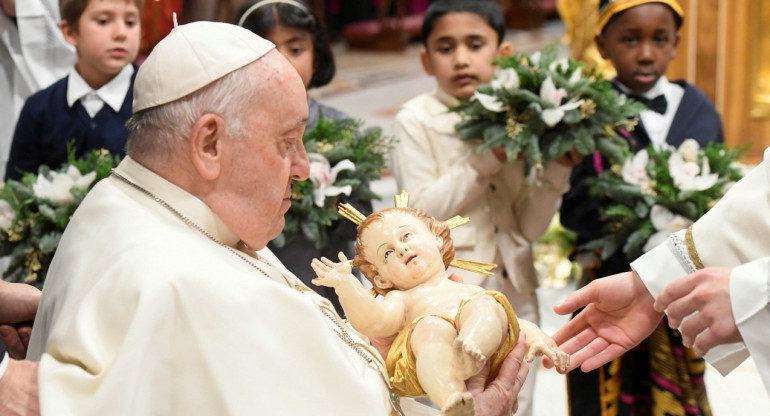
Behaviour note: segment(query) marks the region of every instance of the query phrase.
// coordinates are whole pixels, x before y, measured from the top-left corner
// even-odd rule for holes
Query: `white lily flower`
[[[530,64],[530,66],[536,66],[539,64],[541,56],[541,51],[537,51],[535,52],[529,56],[528,60]]]
[[[504,104],[498,100],[496,96],[489,95],[481,93],[477,91],[473,93],[472,99],[479,101],[484,108],[490,111],[499,112],[503,112],[507,109]]]
[[[59,205],[65,205],[74,202],[74,196],[70,191],[76,188],[86,189],[95,179],[97,172],[91,172],[83,176],[75,166],[70,165],[65,173],[61,173],[53,171],[49,172],[51,179],[39,174],[36,182],[33,186],[33,193],[39,198],[43,198],[48,199]]]
[[[650,236],[643,248],[643,252],[648,252],[666,240],[670,234],[687,228],[693,223],[690,219],[674,214],[664,207],[659,205],[655,205],[651,208],[650,217],[653,227],[658,231]]]
[[[562,105],[560,105],[563,98],[567,96],[566,90],[562,88],[556,88],[550,75],[545,80],[541,86],[540,93],[541,98],[555,104],[557,108],[552,108],[544,109],[541,114],[541,117],[548,127],[553,127],[561,121],[567,111],[578,108],[584,101],[583,99],[579,100],[573,99]]]
[[[550,64],[549,69],[552,72],[556,72],[558,69],[562,72],[566,72],[569,68],[569,62],[568,58],[560,58]],[[582,78],[582,72],[581,68],[576,68],[572,73],[568,79],[569,84],[574,84]]]
[[[559,58],[551,63],[549,66],[549,71],[554,72],[560,69],[563,73],[564,72],[568,69],[569,65],[569,62],[567,58]]]
[[[649,155],[647,149],[642,149],[634,155],[633,159],[627,159],[624,163],[622,170],[622,176],[625,182],[643,187],[649,184],[650,179],[647,173],[646,168],[649,159]]]
[[[4,200],[0,200],[0,229],[6,229],[10,228],[13,222],[15,215],[15,211],[8,202]]]
[[[333,197],[343,194],[349,196],[352,191],[352,187],[348,185],[340,187],[332,185],[336,182],[337,174],[343,170],[355,170],[355,164],[351,161],[347,159],[340,161],[331,169],[328,159],[320,153],[309,153],[308,157],[310,168],[310,173],[309,178],[314,185],[313,195],[314,203],[319,207],[323,207],[325,202],[326,197],[332,196]]]
[[[718,174],[711,174],[708,159],[704,157],[701,166],[692,161],[685,161],[679,152],[673,152],[669,158],[669,170],[676,186],[680,189],[686,191],[688,190],[701,191],[711,188],[718,180]]]
[[[690,138],[685,140],[679,147],[677,151],[681,154],[684,160],[690,162],[697,162],[698,154],[700,150],[700,146],[696,140]]]
[[[512,68],[507,68],[503,69],[497,70],[496,69],[494,78],[491,83],[491,86],[496,90],[500,89],[513,90],[519,88],[520,82],[517,72]]]

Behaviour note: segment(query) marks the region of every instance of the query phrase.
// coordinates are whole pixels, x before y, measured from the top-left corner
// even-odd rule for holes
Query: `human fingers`
[[[687,347],[692,347],[697,337],[705,330],[709,328],[710,322],[706,314],[702,313],[695,313],[687,318],[686,320],[679,325],[669,324],[673,328],[678,329],[681,334],[683,343]]]
[[[667,285],[655,300],[653,307],[657,312],[661,312],[665,311],[671,303],[691,293],[696,284],[698,275],[696,271],[696,274],[692,274],[678,279]]]
[[[17,327],[17,331],[22,342],[25,348],[28,348],[29,343],[31,336],[32,329],[32,325],[21,325]]]
[[[674,300],[666,305],[665,311],[670,328],[675,329],[679,328],[682,324],[685,318],[686,318],[699,310],[701,306],[699,301],[694,297],[690,295],[686,295]]]
[[[598,287],[594,284],[599,282],[595,281],[572,293],[562,302],[554,306],[553,309],[557,314],[562,315],[570,314],[587,305],[598,300],[597,297],[596,287]]]
[[[595,333],[593,337],[588,336],[592,331],[587,319],[588,316],[592,313],[594,308],[590,306],[588,307],[568,321],[563,327],[559,329],[553,334],[552,338],[557,345],[564,349],[562,345],[579,337],[583,340],[586,340],[586,338],[595,338]]]
[[[597,354],[590,357],[583,362],[580,367],[582,371],[587,372],[594,370],[611,361],[619,357],[625,353],[628,350],[616,344],[610,344]],[[570,364],[571,368],[573,366],[571,362]]]
[[[11,358],[18,359],[24,359],[26,355],[27,349],[15,327],[11,325],[0,325],[0,339],[6,347],[6,349]]]
[[[463,277],[456,273],[451,273],[448,278],[453,281],[460,283],[463,283]]]
[[[733,320],[720,320],[712,325],[709,330],[705,331],[698,335],[692,347],[698,355],[703,356],[712,348],[719,345],[738,342],[743,342],[743,338]]]

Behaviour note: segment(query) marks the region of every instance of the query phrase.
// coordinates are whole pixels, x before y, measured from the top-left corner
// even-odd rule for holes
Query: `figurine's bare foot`
[[[459,338],[454,341],[454,347],[459,354],[461,366],[465,371],[468,377],[477,374],[483,367],[487,359],[480,349],[477,344],[469,340],[464,340]]]
[[[456,392],[450,397],[445,405],[441,410],[441,416],[473,416],[475,413],[474,399],[471,393],[467,392],[462,393],[460,392]]]

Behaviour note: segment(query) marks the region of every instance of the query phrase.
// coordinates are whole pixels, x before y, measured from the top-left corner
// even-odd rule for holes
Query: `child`
[[[259,0],[245,6],[238,20],[239,25],[273,42],[277,48],[298,71],[307,89],[321,87],[328,84],[333,78],[336,70],[333,54],[323,28],[318,20],[303,3],[297,0]],[[326,106],[309,97],[309,119],[306,129],[310,130],[316,126],[319,117],[334,119],[345,119],[350,118],[347,114],[332,107]]]
[[[611,61],[617,72],[614,84],[619,91],[647,103],[650,109],[641,113],[639,123],[632,132],[625,134],[635,152],[651,144],[660,145],[666,143],[677,148],[685,139],[694,138],[702,147],[711,142],[723,142],[723,132],[720,116],[702,91],[684,81],[669,82],[664,75],[670,62],[674,59],[684,16],[681,8],[674,0],[640,1],[619,0],[612,2],[602,1],[600,5],[600,22],[595,40],[602,57]],[[587,373],[575,371],[568,374],[572,414],[601,414],[602,409],[613,408],[621,415],[628,414],[655,414],[677,408],[678,414],[706,414],[710,413],[703,383],[703,362],[688,349],[683,349],[680,336],[664,325],[658,329],[661,333],[619,360],[599,370]],[[601,236],[600,202],[589,195],[586,179],[597,175],[597,169],[609,168],[599,156],[585,160],[573,170],[570,191],[565,195],[561,211],[561,220],[564,225],[578,234],[578,245]],[[588,267],[584,284],[593,279],[628,270],[630,261],[620,252],[601,264]],[[676,356],[673,352],[682,349],[686,356]],[[621,393],[627,400],[618,400]]]
[[[538,181],[527,180],[523,175],[523,160],[506,164],[504,151],[497,149],[481,154],[476,153],[477,143],[461,141],[454,127],[462,118],[449,109],[474,93],[478,85],[490,82],[494,69],[492,59],[511,52],[511,45],[503,40],[505,24],[501,9],[494,0],[438,0],[431,3],[424,17],[422,31],[424,47],[420,57],[425,71],[436,78],[438,86],[434,91],[417,96],[404,104],[396,117],[395,133],[398,143],[391,154],[391,169],[399,189],[405,189],[413,197],[413,205],[439,218],[458,214],[471,219],[470,225],[454,234],[455,246],[459,257],[481,262],[501,264],[493,276],[484,281],[472,274],[463,275],[466,282],[503,292],[519,316],[539,324],[538,302],[535,292],[537,285],[531,246],[545,231],[557,209],[561,194],[566,190],[570,167],[554,163],[547,166]],[[531,414],[531,399],[535,376],[533,371],[519,396],[519,415]]]
[[[0,177],[4,177],[15,126],[26,99],[34,93],[54,83],[66,74],[76,61],[75,49],[65,41],[59,26],[60,20],[59,15],[58,0],[30,0],[17,2],[13,0],[0,0],[0,27],[3,34],[0,38],[0,97],[6,97],[0,101],[0,150]]]
[[[133,81],[136,68],[131,64],[138,54],[140,33],[140,19],[143,2],[139,0],[112,0],[90,1],[63,0],[61,4],[62,30],[65,40],[76,48],[78,59],[68,76],[30,97],[23,107],[14,135],[6,171],[6,179],[20,179],[24,172],[36,173],[41,164],[55,169],[67,162],[67,144],[74,139],[77,158],[94,149],[105,149],[114,154],[124,155],[127,133],[124,124],[130,118],[133,98]]]
[[[518,320],[507,299],[500,292],[484,290],[480,287],[449,280],[446,269],[455,256],[448,224],[434,219],[421,210],[402,207],[376,211],[359,224],[354,263],[371,282],[377,293],[384,295],[384,300],[378,302],[351,273],[351,265],[343,253],[339,254],[340,263],[335,263],[325,258],[313,260],[313,268],[317,273],[316,284],[335,287],[352,326],[369,337],[388,337],[399,334],[390,349],[386,362],[393,387],[400,395],[415,396],[427,394],[441,409],[441,415],[473,414],[473,398],[466,388],[464,381],[479,372],[489,358],[492,362],[491,375],[495,374],[501,361],[517,342],[520,327],[525,333],[529,349],[527,358],[530,362],[536,354],[546,354],[563,372],[568,366],[569,356],[560,351],[552,340],[531,322]]]

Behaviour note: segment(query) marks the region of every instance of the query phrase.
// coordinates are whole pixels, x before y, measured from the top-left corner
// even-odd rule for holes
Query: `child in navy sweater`
[[[62,30],[65,40],[76,48],[78,60],[69,75],[28,98],[22,110],[14,134],[5,179],[20,179],[24,172],[36,173],[42,164],[55,169],[67,162],[67,143],[74,140],[75,154],[78,158],[91,150],[105,149],[114,154],[124,155],[127,132],[124,125],[131,115],[133,84],[136,67],[132,64],[138,53],[140,38],[140,20],[143,2],[139,0],[117,0],[87,1],[63,0],[61,4]]]

